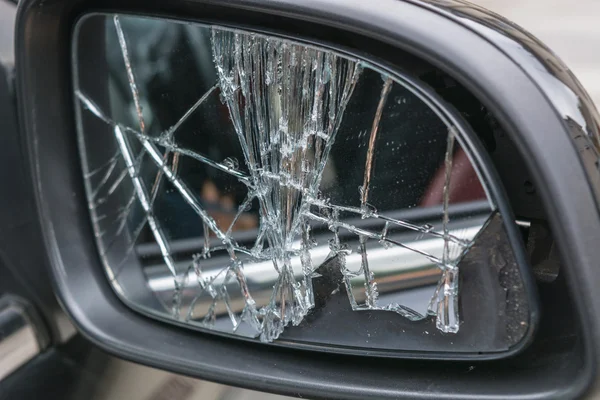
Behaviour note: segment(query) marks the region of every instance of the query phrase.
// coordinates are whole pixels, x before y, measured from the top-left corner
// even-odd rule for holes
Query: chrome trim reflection
[[[385,296],[388,301],[400,303],[425,315],[427,304],[417,301],[413,304],[403,296],[404,292],[426,286],[435,286],[441,275],[440,268],[430,260],[413,251],[398,247],[382,248],[370,250],[370,256],[374,261],[374,272],[383,278],[377,284],[381,296]],[[253,263],[245,263],[244,270],[248,286],[257,304],[267,304],[278,276],[271,261],[264,261]],[[174,280],[161,262],[145,266],[149,287],[164,304],[167,310],[175,292]],[[412,247],[440,257],[444,247],[444,240],[416,237],[410,241],[405,238],[400,239]],[[485,222],[485,218],[471,218],[467,223],[462,223],[450,230],[450,234],[459,234],[463,237],[474,238]],[[188,285],[182,296],[182,314],[186,315],[193,300],[198,286],[194,272],[190,271],[187,278]],[[324,244],[311,249],[311,257],[315,265],[321,265],[326,262],[331,253],[328,245]],[[350,271],[359,270],[361,265],[361,253],[354,251],[346,257],[346,266]],[[223,261],[219,256],[211,259],[206,271],[209,276],[212,271],[215,275],[222,269]],[[296,277],[302,277],[302,268],[300,256],[292,258],[292,266]],[[232,299],[231,308],[236,312],[242,312],[245,302]],[[209,305],[209,298],[195,303],[195,309],[206,309]],[[357,301],[363,301],[365,294],[358,291],[354,295]],[[226,316],[228,311],[223,308],[216,314]],[[356,288],[362,286],[362,280],[356,279]],[[185,265],[181,263],[178,268],[185,269]]]

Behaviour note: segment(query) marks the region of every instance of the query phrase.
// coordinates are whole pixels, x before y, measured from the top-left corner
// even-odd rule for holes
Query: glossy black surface
[[[595,193],[597,201],[600,201],[600,170],[597,162],[600,155],[600,115],[589,95],[572,72],[556,54],[537,38],[514,23],[482,7],[460,0],[434,0],[422,1],[416,0],[415,4],[421,4],[436,10],[441,10],[446,15],[476,32],[484,37],[508,56],[526,73],[544,94],[547,100],[552,103],[558,116],[562,118],[564,126],[570,133],[575,146],[580,153],[580,159],[586,169],[591,186]],[[558,168],[561,160],[557,160]]]

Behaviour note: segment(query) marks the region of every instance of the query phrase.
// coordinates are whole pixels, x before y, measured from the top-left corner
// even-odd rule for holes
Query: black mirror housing
[[[99,346],[120,357],[164,369],[229,384],[273,392],[314,397],[374,398],[489,397],[515,398],[548,395],[558,398],[580,396],[595,381],[600,353],[600,302],[594,292],[600,283],[596,247],[600,240],[598,148],[599,118],[593,104],[571,73],[535,38],[491,14],[459,2],[386,0],[372,8],[359,1],[311,1],[298,4],[292,1],[174,1],[154,6],[141,1],[68,1],[49,4],[38,0],[28,0],[20,4],[17,31],[17,74],[19,109],[43,234],[57,294],[62,304],[83,334]],[[77,19],[85,13],[106,11],[158,16],[216,23],[327,44],[374,61],[392,70],[398,65],[398,54],[409,53],[436,67],[465,87],[495,116],[523,161],[536,189],[543,214],[553,233],[563,266],[565,291],[571,294],[566,313],[574,312],[574,340],[565,342],[549,335],[550,350],[544,346],[543,331],[553,316],[542,290],[540,334],[531,336],[531,347],[511,359],[482,362],[436,361],[417,355],[405,360],[349,355],[335,355],[278,347],[265,351],[263,346],[194,332],[140,315],[120,302],[105,278],[93,238],[84,191],[75,136],[71,71],[71,36]],[[508,176],[500,173],[506,188]],[[536,309],[532,318],[537,323]]]

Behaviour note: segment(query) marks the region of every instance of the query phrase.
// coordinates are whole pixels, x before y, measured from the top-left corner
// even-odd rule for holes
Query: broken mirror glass
[[[324,47],[231,28],[135,16],[96,14],[80,19],[74,37],[74,98],[84,183],[97,246],[110,283],[121,299],[138,311],[191,328],[255,340],[287,344],[387,350],[420,349],[424,344],[437,351],[503,351],[524,337],[529,321],[522,282],[492,192],[465,134],[413,79],[378,68],[366,61]],[[517,301],[519,311],[509,309]]]

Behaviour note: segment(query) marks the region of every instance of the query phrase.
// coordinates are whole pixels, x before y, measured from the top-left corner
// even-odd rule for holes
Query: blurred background
[[[572,70],[590,94],[596,105],[600,105],[600,0],[477,0],[472,2],[487,8],[510,19],[538,37],[557,53]],[[168,373],[134,364],[111,357],[98,350],[90,350],[80,344],[70,346],[67,352],[77,362],[84,361],[91,368],[84,373],[78,371],[84,379],[96,382],[96,393],[82,392],[83,387],[78,389],[75,381],[73,388],[73,399],[87,398],[91,400],[125,399],[136,400],[165,400],[170,399],[193,400],[203,399],[210,400],[264,400],[286,399],[287,397],[266,394],[207,382]],[[4,0],[0,0],[0,61],[5,64],[14,64],[13,32],[16,8],[14,4]]]
[[[594,0],[474,0],[470,2],[489,9],[509,19],[535,35],[559,56],[574,73],[581,82],[593,99],[596,106],[600,105],[600,1]]]

